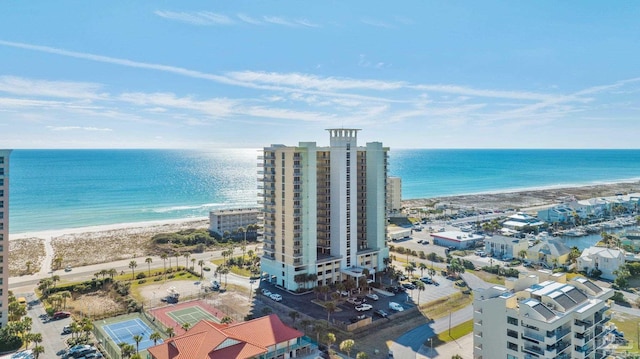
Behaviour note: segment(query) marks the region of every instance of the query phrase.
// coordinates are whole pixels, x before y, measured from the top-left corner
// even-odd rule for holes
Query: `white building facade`
[[[315,142],[301,142],[295,147],[276,145],[264,148],[263,154],[260,158],[262,170],[260,193],[263,197],[264,227],[264,249],[261,261],[261,269],[271,282],[291,290],[310,286],[331,284],[352,277],[357,280],[368,272],[372,274],[384,268],[384,258],[388,258],[388,249],[385,244],[386,228],[387,149],[378,142],[367,143],[364,147],[357,147],[357,129],[329,129],[331,144],[327,147],[318,147]],[[307,281],[300,281],[306,275]]]
[[[608,322],[611,317],[608,300],[613,294],[613,290],[599,287],[587,279],[579,277],[567,282],[565,274],[540,271],[535,274],[526,274],[517,280],[507,282],[504,287],[499,286],[477,291],[474,295],[474,359],[492,359],[501,358],[514,359],[535,358],[564,359],[605,358],[608,354],[608,346],[613,339]]]
[[[246,208],[242,209],[234,209],[211,211],[209,215],[210,224],[209,225],[209,231],[223,237],[225,232],[232,233],[242,227],[246,231],[248,225],[257,225],[259,218],[262,214],[261,210],[257,208]]]
[[[11,150],[0,150],[0,327],[5,326],[8,320],[9,268],[9,159]]]
[[[401,194],[402,188],[402,182],[400,177],[387,177],[387,210],[391,213],[396,213],[401,211],[402,205],[402,198]]]
[[[580,257],[578,257],[576,261],[577,269],[589,273],[595,269],[599,270],[601,273],[600,278],[611,280],[615,280],[617,276],[612,273],[625,264],[625,255],[621,250],[603,247],[590,247],[583,250]]]
[[[528,248],[528,242],[526,239],[522,239],[497,235],[484,238],[485,248],[485,252],[490,255],[498,258],[511,259],[520,257],[520,252],[524,250],[526,252]]]

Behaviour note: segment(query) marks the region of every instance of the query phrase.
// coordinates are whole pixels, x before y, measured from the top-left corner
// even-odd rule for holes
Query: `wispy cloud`
[[[85,127],[77,126],[48,126],[46,127],[52,131],[78,131],[76,130],[87,131],[110,132],[114,130],[110,128]]]
[[[360,21],[364,24],[376,27],[385,28],[392,28],[393,26],[389,23],[388,22],[376,19],[368,18],[364,18]]]
[[[408,85],[403,82],[391,82],[375,80],[362,80],[346,78],[324,77],[298,73],[281,73],[267,72],[243,71],[241,72],[230,72],[226,74],[231,78],[238,81],[265,84],[289,86],[304,89],[314,89],[328,91],[338,90],[357,89],[377,90],[380,91],[398,89]]]
[[[158,16],[169,20],[181,22],[199,26],[210,26],[223,25],[225,26],[238,24],[232,16],[208,11],[202,11],[182,12],[163,10],[157,10],[153,13]],[[280,16],[271,16],[267,15],[261,16],[261,20],[255,17],[242,13],[234,15],[243,23],[257,25],[271,24],[289,27],[302,27],[315,28],[321,26],[309,20],[304,18],[294,19],[290,19]]]
[[[208,11],[190,12],[178,12],[162,10],[156,10],[154,13],[158,16],[166,19],[188,23],[194,25],[204,26],[219,25],[231,25],[235,23],[229,16]]]
[[[27,79],[13,76],[0,76],[0,92],[11,93],[9,94],[62,98],[74,98],[97,99],[107,95],[99,93],[101,85],[93,83],[70,82],[62,81],[51,81]]]

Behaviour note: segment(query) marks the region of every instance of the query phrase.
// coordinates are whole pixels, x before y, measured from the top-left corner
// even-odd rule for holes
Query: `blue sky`
[[[300,141],[328,142],[327,127],[361,128],[360,142],[378,141],[393,148],[639,148],[640,119],[640,1],[400,1],[41,1],[3,1],[0,5],[0,148],[172,148],[261,147],[276,143],[293,145]]]

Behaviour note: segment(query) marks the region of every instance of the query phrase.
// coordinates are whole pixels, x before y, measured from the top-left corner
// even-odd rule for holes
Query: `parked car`
[[[377,294],[373,293],[368,293],[370,294],[366,294],[366,297],[373,300],[377,301],[379,298]]]
[[[378,310],[377,310],[373,313],[376,315],[383,318],[387,318],[388,316],[388,312],[387,314],[384,310],[380,309]]]
[[[402,283],[402,287],[406,288],[407,289],[412,290],[416,289],[416,286],[414,284],[410,283]]]
[[[359,305],[363,303],[359,298],[355,297],[351,297],[347,299],[347,302],[355,305]]]
[[[67,325],[63,327],[62,333],[63,335],[70,334],[72,333],[71,329],[69,325]]]
[[[433,280],[431,278],[427,277],[424,277],[420,278],[421,281],[426,284],[433,284]]]
[[[367,316],[365,314],[361,314],[351,318],[350,317],[350,321],[353,323],[355,323],[366,318]]]
[[[272,293],[268,290],[266,289],[262,289],[262,291],[261,291],[263,295],[267,296],[271,296]]]
[[[67,265],[64,270],[66,271],[64,272],[68,272],[72,271],[72,267],[69,265]]]
[[[365,303],[365,304],[356,305],[355,310],[361,312],[359,311],[364,311],[371,310],[373,307],[370,305]]]
[[[345,290],[340,291],[339,289],[338,291],[336,292],[342,296],[349,296],[349,292]]]
[[[275,301],[278,302],[282,301],[282,296],[279,294],[274,293],[270,295],[270,298]]]
[[[395,302],[389,302],[389,309],[400,312],[400,311],[404,311],[404,309],[399,303]]]
[[[54,313],[51,319],[53,320],[57,320],[67,318],[71,316],[71,313],[69,312],[60,311],[62,312],[58,312]]]

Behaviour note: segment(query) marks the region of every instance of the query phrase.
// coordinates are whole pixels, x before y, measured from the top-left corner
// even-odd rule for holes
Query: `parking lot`
[[[389,308],[389,302],[396,302],[405,310],[415,307],[419,302],[424,303],[448,296],[459,291],[454,285],[453,281],[449,280],[438,274],[432,278],[440,285],[425,284],[425,290],[421,291],[417,289],[394,293],[387,289],[391,284],[387,278],[383,280],[381,289],[370,288],[369,291],[356,291],[350,296],[343,296],[336,302],[337,306],[336,311],[330,315],[331,321],[337,324],[349,324],[357,317],[363,315],[370,317],[374,320],[389,320],[375,313],[381,310],[391,315],[396,312]],[[262,303],[269,304],[275,302],[271,297],[261,294],[263,289],[268,291],[272,294],[279,294],[282,299],[280,303],[294,310],[307,315],[315,319],[327,319],[327,312],[324,307],[312,301],[317,300],[324,301],[324,294],[318,295],[314,293],[294,294],[284,290],[266,281],[262,281],[257,295],[261,297]],[[357,298],[364,299],[366,304],[373,306],[370,310],[360,311],[354,309],[360,301],[348,302],[349,298]],[[367,298],[366,294],[376,294],[378,299]],[[394,281],[393,286],[398,286]]]

